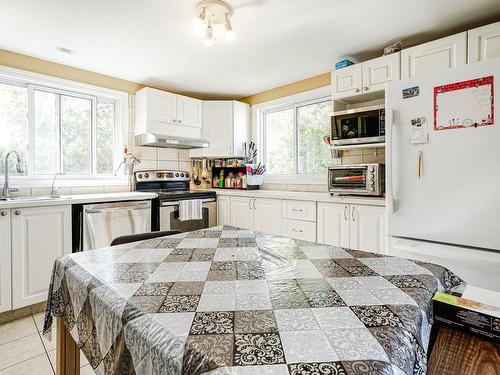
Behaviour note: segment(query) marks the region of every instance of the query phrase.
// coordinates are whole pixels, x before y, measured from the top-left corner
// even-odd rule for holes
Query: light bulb
[[[211,25],[210,24],[207,26],[206,33],[204,38],[204,42],[207,47],[209,47],[215,44],[216,40],[213,34],[213,30]]]
[[[232,28],[228,13],[227,15],[226,13],[225,20],[225,38],[227,42],[231,42],[234,41],[235,37],[235,34]]]

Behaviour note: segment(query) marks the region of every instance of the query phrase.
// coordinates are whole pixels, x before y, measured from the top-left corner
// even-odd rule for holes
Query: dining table
[[[464,287],[464,281],[448,269],[436,264],[288,238],[226,225],[67,255],[55,260],[50,282],[43,334],[50,339],[56,329],[57,375],[74,375],[80,372],[80,351],[96,374],[233,374],[237,375],[264,374],[348,374],[425,374],[432,321],[432,298],[436,291],[452,293]]]

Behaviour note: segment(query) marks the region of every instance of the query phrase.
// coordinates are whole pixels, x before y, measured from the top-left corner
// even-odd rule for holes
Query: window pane
[[[62,170],[63,174],[77,175],[91,174],[91,154],[92,104],[91,100],[69,96],[61,95],[61,114],[63,167]]]
[[[58,113],[58,94],[41,91],[34,91],[34,118],[35,116],[34,135],[35,142],[34,149],[34,171],[35,175],[40,175],[53,174],[59,171],[59,136]]]
[[[27,116],[28,100],[27,88],[4,84],[0,84],[0,174],[3,174],[4,168],[4,159],[7,152],[14,150],[18,151],[22,160],[24,173],[26,175],[28,139],[28,120]],[[10,173],[13,175],[17,174],[15,167],[11,163]]]
[[[294,113],[293,109],[279,111],[265,114],[265,138],[266,142],[265,149],[265,157],[267,170],[269,174],[294,174],[295,165],[294,158],[295,148],[294,125]]]
[[[317,103],[299,107],[297,114],[298,118],[299,142],[298,173],[307,174],[321,174],[326,173],[331,159],[330,154],[329,147],[324,140],[325,136],[330,134],[331,105],[330,100],[325,102]]]
[[[106,102],[97,102],[96,144],[97,162],[97,174],[111,174],[114,172],[113,167],[113,155],[115,135],[114,136],[115,120],[115,108],[114,103]]]

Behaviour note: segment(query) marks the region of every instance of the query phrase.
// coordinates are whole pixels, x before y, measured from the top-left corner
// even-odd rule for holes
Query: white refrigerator
[[[431,74],[424,77],[391,82],[386,89],[387,167],[388,235],[394,237],[430,241],[437,243],[500,251],[500,110],[500,59],[493,59]]]

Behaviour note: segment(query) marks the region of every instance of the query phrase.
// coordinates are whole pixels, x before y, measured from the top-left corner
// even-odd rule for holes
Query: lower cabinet
[[[61,205],[59,206],[49,206],[11,209],[11,243],[12,265],[12,308],[16,309],[46,300],[52,270],[55,259],[63,255],[71,252],[71,205]]]
[[[231,197],[231,205],[230,209],[231,221],[231,225],[251,230],[253,230],[276,235],[281,235],[281,200],[275,199],[258,198],[238,197]]]
[[[381,252],[385,251],[385,241],[386,237],[385,228],[385,207],[362,205],[329,203],[318,203],[317,240],[320,243],[360,250],[368,251]]]
[[[10,245],[11,241],[10,216],[10,209],[0,209],[0,312],[6,311],[12,309],[11,300],[11,249]]]
[[[218,196],[217,199],[217,225],[231,225],[231,201],[229,196]]]
[[[286,237],[295,238],[301,240],[315,242],[316,240],[316,223],[314,222],[298,220],[288,219],[282,219],[282,235]]]
[[[318,214],[317,221],[317,242],[342,247],[349,247],[349,227],[350,223],[349,216],[349,204],[343,204],[323,203],[319,202],[317,209]]]

